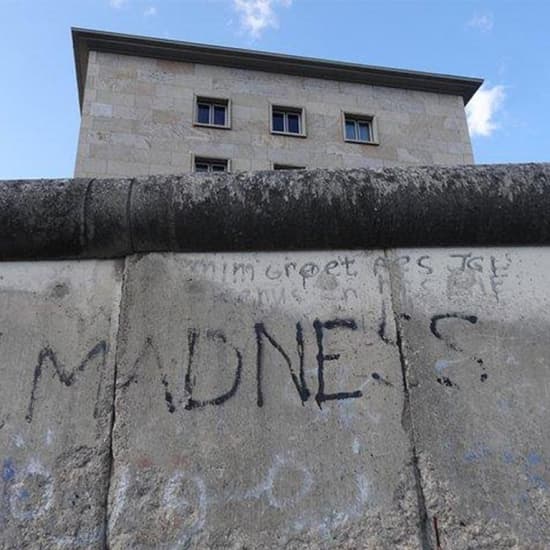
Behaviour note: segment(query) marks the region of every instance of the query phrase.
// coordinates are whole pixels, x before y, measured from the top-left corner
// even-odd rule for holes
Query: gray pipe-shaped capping
[[[493,245],[550,245],[550,164],[524,164],[450,167],[393,168],[379,170],[325,170],[264,172],[212,175],[193,174],[173,176],[153,176],[129,179],[16,180],[0,182],[0,260],[62,258],[114,258],[136,253],[159,251],[222,251],[332,249],[377,249],[393,247],[470,246]]]

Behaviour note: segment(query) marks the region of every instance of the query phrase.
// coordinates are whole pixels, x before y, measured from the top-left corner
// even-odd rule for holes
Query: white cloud
[[[110,6],[116,9],[120,9],[127,1],[128,0],[109,0]]]
[[[469,21],[468,20],[467,26],[470,27],[475,28],[483,32],[489,32],[493,29],[494,23],[493,15],[491,13],[479,14],[475,13]]]
[[[233,6],[239,15],[241,28],[248,33],[254,38],[259,38],[262,32],[267,28],[278,28],[278,19],[275,10],[275,5],[281,5],[287,7],[292,4],[292,0],[233,0]]]
[[[468,125],[471,136],[489,136],[499,127],[497,123],[494,119],[495,115],[502,106],[505,98],[505,88],[501,85],[497,85],[491,88],[483,86],[477,91],[466,107],[466,112]]]
[[[144,12],[144,16],[148,17],[150,16],[154,16],[157,14],[157,10],[156,7],[152,6],[149,6]]]

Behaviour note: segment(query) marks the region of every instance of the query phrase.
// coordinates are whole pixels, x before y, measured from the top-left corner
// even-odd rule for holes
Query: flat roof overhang
[[[465,106],[484,81],[482,79],[381,67],[256,51],[115,33],[77,28],[72,28],[72,34],[80,107],[82,107],[89,52],[96,51],[195,63],[284,74],[397,88],[462,96]]]

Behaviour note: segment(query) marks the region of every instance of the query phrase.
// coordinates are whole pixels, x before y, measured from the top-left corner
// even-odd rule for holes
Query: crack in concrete
[[[125,206],[126,210],[126,216],[128,227],[128,233],[129,243],[131,254],[136,252],[135,248],[132,212],[132,200],[135,178],[132,178],[129,185],[126,204]],[[126,272],[126,259],[125,260],[125,274]]]
[[[116,419],[116,404],[117,382],[117,374],[119,345],[119,337],[122,325],[122,318],[124,310],[124,303],[125,291],[128,269],[128,260],[129,256],[125,256],[120,289],[118,317],[114,343],[115,347],[114,356],[114,363],[112,383],[111,408],[111,415],[108,438],[109,452],[108,459],[109,461],[104,504],[103,535],[102,548],[106,550],[110,549],[109,540],[109,522],[110,518],[109,501],[114,470],[113,436]]]
[[[430,534],[427,507],[422,485],[422,476],[420,470],[414,431],[414,427],[407,376],[407,362],[403,345],[402,330],[401,324],[402,316],[399,311],[399,298],[396,294],[402,286],[401,284],[395,285],[394,278],[400,279],[401,275],[397,266],[388,268],[390,288],[390,295],[396,333],[396,345],[398,350],[401,369],[404,395],[403,418],[408,420],[407,430],[409,434],[411,448],[413,469],[417,498],[420,523],[419,528],[422,547],[423,550],[432,550],[433,547]],[[389,260],[388,250],[384,248],[384,256]],[[387,265],[392,266],[391,262],[387,262]]]

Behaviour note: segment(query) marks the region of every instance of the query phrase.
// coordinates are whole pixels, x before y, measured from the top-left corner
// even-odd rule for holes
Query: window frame
[[[346,111],[342,111],[342,129],[344,142],[349,143],[353,143],[365,145],[379,145],[377,122],[375,115],[363,113],[354,113]],[[352,139],[348,139],[346,131],[346,125],[348,121],[353,121],[356,125],[356,135],[358,135],[357,130],[357,124],[362,123],[367,123],[369,126],[370,140]]]
[[[200,155],[192,155],[191,163],[192,167],[192,173],[203,174],[214,174],[231,173],[231,161],[230,159],[215,157],[211,157]],[[215,171],[210,168],[216,164],[225,164],[225,171]],[[208,170],[204,171],[197,171],[196,168],[197,163],[201,164],[200,163],[208,165]]]
[[[231,129],[231,100],[227,98],[217,98],[209,96],[194,95],[193,120],[193,126],[220,129]],[[214,123],[214,107],[225,107],[225,123],[222,125]],[[198,120],[199,114],[199,104],[207,104],[209,107],[209,122],[205,123]]]
[[[278,104],[270,104],[270,133],[274,135],[278,135],[303,138],[307,137],[306,128],[306,113],[304,107],[290,106],[286,106]],[[292,132],[288,131],[288,114],[297,114],[299,122],[299,132]],[[273,122],[273,117],[276,112],[279,112],[283,114],[283,125],[285,129],[282,131],[274,129]]]

